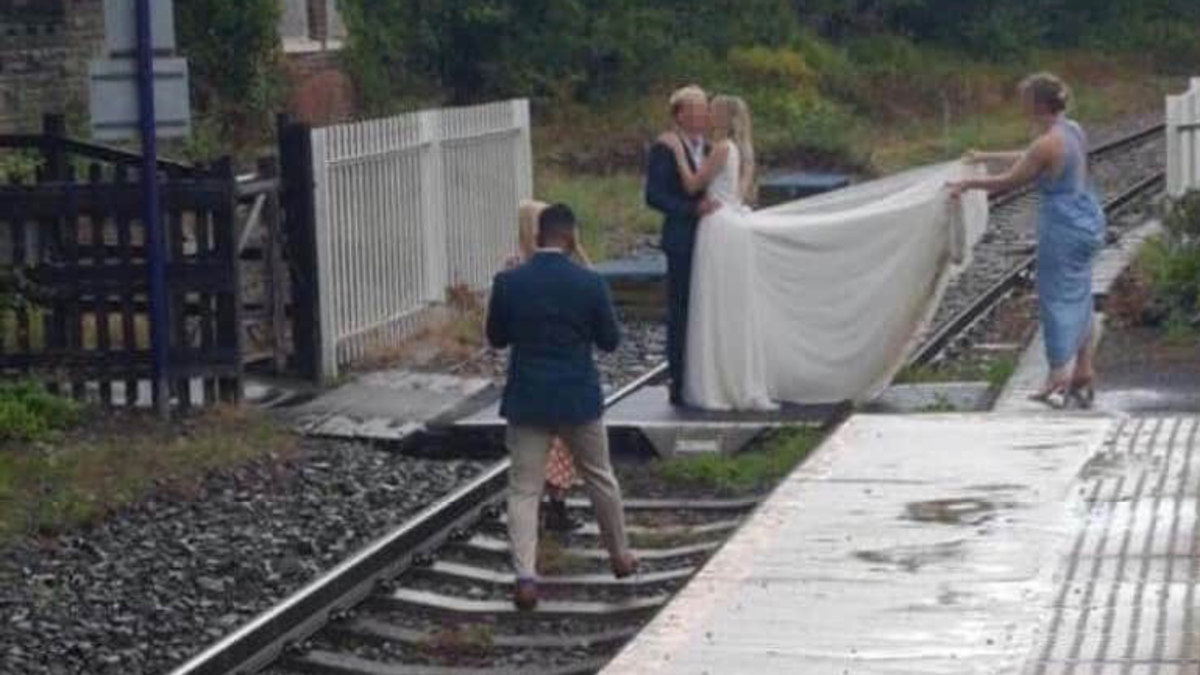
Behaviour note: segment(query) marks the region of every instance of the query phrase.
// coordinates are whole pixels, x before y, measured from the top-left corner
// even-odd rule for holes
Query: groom
[[[691,195],[685,190],[673,150],[661,142],[655,142],[649,153],[645,197],[647,204],[664,215],[661,244],[667,260],[667,352],[670,380],[670,400],[673,405],[681,405],[686,354],[687,323],[693,255],[699,220],[719,208],[718,202],[701,195]],[[670,99],[670,109],[673,122],[672,132],[680,137],[693,172],[697,171],[703,162],[707,151],[706,133],[709,126],[708,100],[705,92],[697,86],[688,86],[674,93]]]

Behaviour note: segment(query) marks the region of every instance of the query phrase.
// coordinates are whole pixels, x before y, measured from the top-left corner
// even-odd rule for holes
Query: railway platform
[[[696,577],[602,673],[606,675],[742,675],[762,673],[802,673],[806,675],[952,675],[1182,674],[1200,672],[1200,637],[1195,586],[1200,569],[1196,451],[1197,419],[1188,417],[1127,418],[1084,413],[931,416],[856,416],[845,423],[803,467],[786,480]]]

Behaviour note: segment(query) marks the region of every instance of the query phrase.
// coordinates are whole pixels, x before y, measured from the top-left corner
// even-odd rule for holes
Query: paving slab
[[[891,386],[878,397],[862,407],[864,412],[897,414],[908,413],[949,412],[982,412],[989,409],[994,397],[991,384],[984,382],[947,382],[945,383],[925,383],[898,385]]]
[[[399,441],[422,429],[426,423],[444,416],[487,391],[492,386],[489,380],[397,370],[390,370],[366,374],[287,411],[286,415],[299,430],[309,435],[364,440]]]
[[[1094,483],[1167,466],[1148,461],[1154,442],[1144,435],[1134,442],[1119,421],[1099,416],[968,415],[905,416],[857,415],[841,427],[810,460],[786,480],[702,571],[602,673],[606,675],[739,675],[755,673],[802,673],[806,675],[1024,675],[1041,658],[1040,645],[1075,624],[1053,620],[1072,593],[1064,588],[1074,556],[1078,557],[1081,532],[1092,533],[1114,511],[1115,502],[1097,506],[1089,499],[1098,494]],[[1113,524],[1115,532],[1127,531],[1128,517]],[[1043,661],[1057,665],[1054,653]]]

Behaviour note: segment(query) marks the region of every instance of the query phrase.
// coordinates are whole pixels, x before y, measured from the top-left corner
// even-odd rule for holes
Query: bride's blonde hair
[[[728,133],[728,139],[738,148],[740,157],[740,172],[741,176],[754,175],[756,161],[753,140],[753,129],[752,116],[748,105],[741,97],[726,95],[720,95],[713,98],[712,105],[725,107],[729,111],[730,126]],[[753,201],[754,185],[752,184],[750,194],[746,195],[747,199]]]

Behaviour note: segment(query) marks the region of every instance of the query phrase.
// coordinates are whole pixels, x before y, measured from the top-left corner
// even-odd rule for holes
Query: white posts
[[[312,137],[316,215],[323,378],[336,378],[339,367],[400,342],[415,329],[429,308],[444,301],[447,287],[462,284],[473,290],[485,290],[505,259],[516,250],[518,202],[532,195],[532,162],[528,102],[519,100],[461,109],[436,110],[315,130]]]
[[[1166,117],[1167,129],[1167,168],[1168,196],[1175,198],[1181,197],[1190,190],[1200,189],[1200,78],[1192,78],[1189,92],[1176,96],[1168,96]]]

